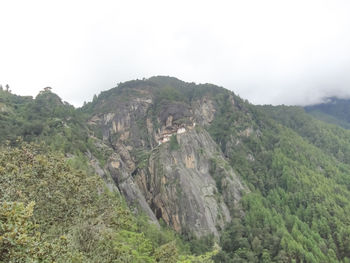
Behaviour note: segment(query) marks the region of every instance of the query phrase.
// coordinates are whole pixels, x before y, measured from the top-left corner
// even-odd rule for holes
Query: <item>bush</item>
[[[176,135],[172,135],[170,138],[170,150],[172,151],[179,150],[180,148],[180,146],[177,140]]]

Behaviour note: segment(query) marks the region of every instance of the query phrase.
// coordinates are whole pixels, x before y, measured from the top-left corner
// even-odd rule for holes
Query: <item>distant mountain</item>
[[[67,247],[76,253],[81,253],[87,263],[97,258],[106,262],[103,251],[115,251],[117,262],[180,262],[187,257],[188,262],[346,262],[350,259],[350,131],[318,120],[306,112],[320,112],[347,124],[344,102],[340,117],[331,110],[323,112],[316,105],[310,108],[279,106],[255,106],[226,89],[210,84],[187,83],[172,77],[158,76],[147,79],[129,81],[101,93],[79,110],[63,102],[49,90],[45,90],[35,98],[16,96],[5,91],[0,91],[0,143],[14,146],[14,155],[23,148],[19,135],[26,141],[40,143],[56,154],[63,153],[74,174],[77,169],[93,177],[97,175],[103,179],[107,188],[127,204],[129,210],[116,207],[116,212],[124,214],[134,211],[130,219],[134,224],[116,222],[116,233],[111,230],[115,219],[104,216],[112,198],[101,209],[101,218],[94,211],[91,221],[85,222],[83,237],[78,230],[49,220],[51,235],[63,232],[70,236]],[[35,185],[47,187],[50,177],[43,173],[46,164],[55,170],[57,165],[41,157],[33,163],[25,147],[23,157],[27,168],[12,186],[28,178],[38,181]],[[21,190],[40,202],[49,216],[51,207],[34,194],[47,190],[36,191],[32,184],[23,184]],[[8,158],[4,149],[0,154],[10,165],[3,161],[1,171],[13,172],[17,158]],[[0,185],[0,189],[8,189],[2,200],[14,201],[17,193],[7,187],[5,179]],[[90,227],[95,235],[102,223],[107,232],[105,244],[102,238],[88,235]],[[79,200],[77,204],[84,216],[99,206],[93,201],[87,211]],[[89,200],[89,192],[93,193],[90,187],[79,193]],[[136,223],[141,214],[152,224]],[[28,172],[32,163],[39,165],[32,174]],[[70,181],[80,189],[79,182],[73,175]],[[53,193],[60,194],[56,177]],[[220,251],[213,250],[215,241],[219,245]],[[164,232],[165,225],[176,232]],[[61,189],[70,189],[63,180]],[[60,166],[60,174],[70,170]],[[176,243],[168,242],[178,236]],[[212,250],[211,254],[197,256]],[[122,245],[123,237],[128,241]],[[52,195],[48,188],[48,196]]]
[[[326,98],[324,103],[318,104],[305,107],[306,112],[312,115],[316,118],[323,121],[334,124],[339,125],[347,129],[350,129],[350,99],[340,99],[335,97]]]

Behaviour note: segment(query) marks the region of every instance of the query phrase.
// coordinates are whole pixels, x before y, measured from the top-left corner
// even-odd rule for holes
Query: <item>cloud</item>
[[[114,87],[118,82],[155,75],[171,75],[190,82],[209,82],[228,88],[254,103],[283,104],[305,104],[318,102],[325,96],[350,96],[349,84],[350,50],[350,18],[348,14],[350,3],[344,0],[322,1],[313,0],[307,1],[249,0],[243,1],[90,1],[6,1],[1,2],[0,30],[1,34],[0,51],[0,84],[9,83],[14,93],[34,95],[45,86],[51,86],[63,99],[80,106],[84,100],[91,100],[93,94]]]

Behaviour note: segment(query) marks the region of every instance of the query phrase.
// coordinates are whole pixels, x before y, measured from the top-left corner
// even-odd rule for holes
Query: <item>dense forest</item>
[[[307,112],[312,115],[316,118],[323,121],[341,126],[342,127],[348,129],[350,128],[350,120],[349,116],[350,104],[350,99],[342,99],[334,97],[330,97],[325,99],[323,103],[308,106],[304,107]]]
[[[17,96],[1,89],[0,93],[0,262],[350,262],[350,131],[346,130],[345,118],[350,112],[343,106],[340,115],[334,110],[331,116],[342,121],[327,123],[315,117],[315,105],[312,114],[307,113],[310,109],[293,106],[255,106],[237,96],[232,92],[210,84],[198,85],[167,77],[154,77],[149,79],[125,82],[108,91],[103,92],[81,108],[76,109],[62,100],[49,89],[41,92],[36,98]],[[130,206],[119,187],[121,182],[107,179],[107,175],[99,176],[96,167],[91,164],[93,155],[102,168],[108,166],[108,159],[119,147],[116,143],[124,134],[107,134],[91,121],[112,112],[117,112],[122,102],[142,98],[147,91],[153,101],[146,110],[155,130],[160,127],[161,109],[171,103],[190,109],[178,121],[179,125],[187,125],[197,101],[211,101],[213,117],[210,121],[197,124],[192,132],[193,136],[199,136],[207,132],[216,144],[216,149],[225,159],[210,157],[209,171],[216,184],[216,199],[223,199],[229,208],[230,218],[216,235],[197,236],[189,231],[179,231],[170,223],[162,221],[164,215],[159,213],[159,226],[151,222],[141,210]],[[131,137],[136,168],[131,176],[136,177],[152,159],[154,141],[148,138],[141,118],[137,124],[139,137]],[[224,179],[227,170],[236,173],[246,187],[239,202],[232,205],[226,195],[229,186]],[[180,135],[173,135],[165,145],[169,145],[169,152],[173,155],[182,150]],[[198,156],[204,155],[205,149],[198,148]]]

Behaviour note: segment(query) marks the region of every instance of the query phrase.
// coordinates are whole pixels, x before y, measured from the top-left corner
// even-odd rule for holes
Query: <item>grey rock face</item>
[[[198,236],[209,234],[219,235],[219,229],[223,228],[224,224],[231,220],[230,212],[234,209],[241,197],[241,193],[246,189],[240,179],[228,165],[220,149],[203,127],[210,125],[215,116],[215,105],[208,97],[195,101],[190,105],[182,102],[167,102],[157,105],[153,104],[153,98],[146,92],[143,97],[134,97],[126,101],[120,101],[112,107],[113,111],[90,117],[89,123],[103,132],[103,143],[112,149],[113,153],[108,160],[104,168],[113,180],[130,205],[134,205],[140,209],[154,222],[161,218],[178,232],[190,231]]]
[[[162,218],[166,222],[174,227],[175,230],[182,231],[190,230],[198,236],[204,235],[212,233],[217,236],[219,235],[217,227],[222,228],[226,222],[231,220],[229,209],[235,203],[226,204],[225,199],[219,192],[217,188],[215,179],[210,174],[210,160],[214,158],[224,163],[223,155],[218,151],[216,144],[205,130],[197,131],[194,129],[182,134],[176,135],[180,148],[175,151],[171,151],[169,144],[163,144],[153,151],[150,159],[148,171],[150,176],[147,184],[143,184],[143,178],[137,177],[135,178],[145,196],[149,196],[149,201],[158,218]],[[226,179],[227,189],[231,189],[231,192],[226,190],[225,194],[231,198],[227,201],[238,201],[244,188],[237,176],[231,170],[223,172]]]

